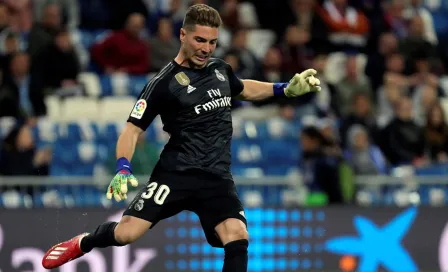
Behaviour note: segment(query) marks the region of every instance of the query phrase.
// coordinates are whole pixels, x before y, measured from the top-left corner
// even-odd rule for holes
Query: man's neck
[[[195,65],[185,57],[183,53],[182,54],[181,50],[175,58],[174,61],[181,66],[194,69],[199,69],[204,68]]]

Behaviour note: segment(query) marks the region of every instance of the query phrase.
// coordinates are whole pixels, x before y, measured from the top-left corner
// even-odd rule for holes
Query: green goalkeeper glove
[[[303,95],[307,93],[314,92],[319,92],[321,89],[320,84],[320,80],[313,76],[317,74],[317,71],[313,69],[308,69],[299,74],[295,74],[293,78],[287,83],[274,83],[274,94],[277,95],[289,97],[295,97]]]
[[[128,181],[134,187],[138,187],[138,181],[132,173],[131,166],[129,162],[126,158],[121,158],[117,160],[117,172],[115,176],[111,182],[108,188],[106,195],[107,199],[111,200],[113,196],[117,202],[128,199],[127,198],[128,187],[127,185]]]

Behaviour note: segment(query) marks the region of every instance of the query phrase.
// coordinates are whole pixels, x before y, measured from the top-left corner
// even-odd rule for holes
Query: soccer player
[[[295,75],[289,83],[269,83],[237,78],[228,64],[222,60],[211,57],[216,47],[218,35],[218,30],[222,23],[219,13],[208,5],[198,4],[190,7],[186,13],[180,35],[181,47],[177,56],[160,71],[143,89],[118,140],[116,150],[117,162],[116,175],[107,190],[107,199],[126,200],[127,182],[136,187],[138,182],[132,173],[131,161],[139,135],[146,130],[156,116],[160,115],[166,131],[170,137],[148,182],[124,212],[120,222],[107,222],[100,225],[93,232],[81,234],[69,240],[51,247],[44,256],[42,263],[46,269],[55,268],[89,253],[93,248],[118,247],[131,244],[159,222],[184,210],[192,211],[198,215],[208,243],[214,247],[224,248],[225,254],[223,271],[234,272],[247,271],[249,238],[244,210],[236,191],[230,168],[231,162],[230,148],[232,135],[231,102],[233,98],[249,101],[255,101],[265,99],[275,95],[293,97],[320,90],[318,79],[314,77],[317,71],[310,69]]]

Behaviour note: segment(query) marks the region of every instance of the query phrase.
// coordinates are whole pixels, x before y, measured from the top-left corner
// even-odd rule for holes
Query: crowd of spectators
[[[84,71],[94,71],[100,74],[125,73],[131,75],[145,75],[159,70],[176,55],[179,45],[178,36],[185,10],[193,3],[206,3],[218,9],[224,22],[215,56],[225,59],[239,77],[274,82],[287,81],[296,73],[311,67],[318,71],[322,87],[322,92],[294,99],[272,99],[255,104],[233,102],[235,116],[251,119],[267,118],[277,115],[289,120],[311,115],[316,117],[315,122],[303,131],[304,158],[302,167],[318,153],[330,154],[349,163],[357,174],[385,174],[390,165],[410,164],[418,167],[430,164],[448,163],[448,141],[447,108],[440,102],[448,93],[441,81],[448,67],[447,39],[437,31],[429,8],[423,0],[352,1],[346,0],[223,1],[205,0],[125,0],[1,0],[0,5],[0,117],[11,116],[23,121],[24,126],[33,126],[38,118],[46,115],[45,96],[52,95],[67,97],[86,94],[77,78]],[[275,36],[273,44],[261,55],[247,46],[248,32],[254,29],[269,29]],[[111,29],[111,33],[88,48],[84,48],[73,39],[73,33],[80,29],[88,30]],[[13,148],[3,148],[3,153],[20,148],[28,150],[33,144],[14,144],[11,137],[19,138],[25,131],[16,130],[2,147],[17,146]],[[41,171],[42,160],[49,162],[49,154],[35,153],[34,169],[30,163],[28,172]]]

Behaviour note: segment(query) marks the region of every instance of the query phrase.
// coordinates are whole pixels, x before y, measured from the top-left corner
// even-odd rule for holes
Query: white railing
[[[54,177],[30,176],[0,176],[0,186],[20,186],[39,185],[43,186],[50,185],[92,185],[107,186],[113,177],[111,176],[76,176]],[[374,176],[357,176],[355,179],[356,184],[361,185],[375,186],[376,185],[394,185],[407,184],[411,182],[419,184],[448,185],[448,175],[434,176],[425,176],[399,177],[384,175],[376,175]],[[250,178],[237,176],[233,177],[237,185],[263,185],[267,186],[272,185],[290,185],[292,186],[300,184],[302,179],[301,175],[296,175],[292,176],[266,176]],[[149,176],[136,176],[140,184],[144,183],[148,180]]]

